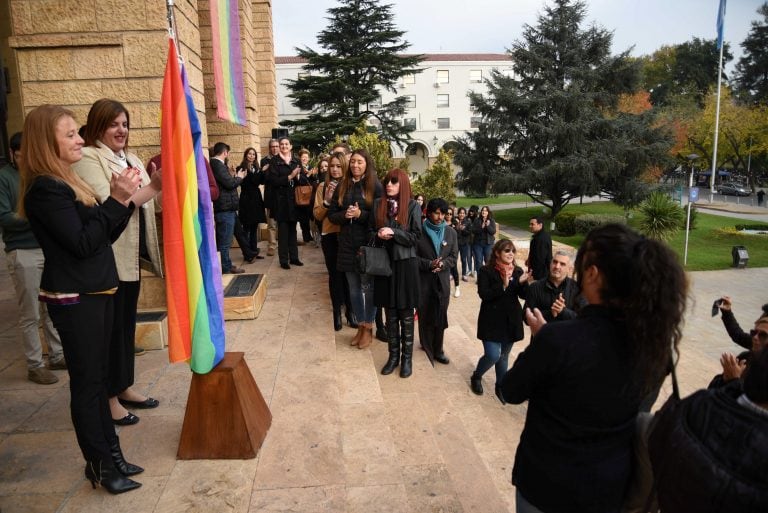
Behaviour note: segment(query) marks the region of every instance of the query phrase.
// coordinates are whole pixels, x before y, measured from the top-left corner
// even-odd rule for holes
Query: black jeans
[[[134,384],[135,348],[135,339],[137,310],[140,288],[140,281],[125,282],[120,280],[117,292],[113,295],[114,315],[110,341],[109,356],[108,395],[113,398]]]

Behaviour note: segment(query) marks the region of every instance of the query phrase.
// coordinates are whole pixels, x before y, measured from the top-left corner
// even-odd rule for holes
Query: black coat
[[[45,261],[39,288],[48,292],[71,293],[94,293],[107,291],[118,286],[118,275],[111,245],[120,235],[125,228],[133,210],[109,197],[100,205],[89,207],[77,201],[73,189],[61,181],[46,177],[38,177],[33,182],[24,198],[25,208],[32,230],[44,253]]]
[[[262,223],[266,223],[266,218],[260,185],[264,183],[265,179],[265,174],[260,168],[255,167],[248,170],[246,176],[242,181],[241,186],[239,218],[243,226],[247,226]]]
[[[502,278],[497,270],[486,265],[480,268],[477,275],[478,294],[482,300],[478,317],[477,332],[477,338],[481,340],[507,343],[521,340],[524,336],[523,327],[523,312],[518,298],[524,298],[527,287],[519,282],[519,278],[523,273],[522,268],[516,267],[513,272],[513,278],[504,290]]]
[[[418,310],[419,322],[438,328],[447,328],[447,310],[449,305],[451,276],[450,270],[456,266],[458,251],[457,237],[455,231],[446,226],[444,233],[444,239],[438,256],[427,232],[428,228],[424,227],[421,236],[416,245],[419,262],[419,268],[421,292]],[[436,273],[432,272],[430,263],[438,257],[442,258],[444,265],[442,270]]]
[[[264,193],[263,197],[264,201],[264,208],[271,210],[275,208],[275,201],[273,187],[269,179],[269,165],[273,157],[271,156],[266,156],[260,162],[260,168],[264,174]]]
[[[352,187],[346,191],[340,206],[338,197],[339,187],[334,193],[328,213],[328,217],[332,223],[342,226],[338,238],[339,246],[337,258],[337,270],[344,272],[356,271],[355,262],[355,256],[359,247],[368,243],[370,239],[369,222],[369,216],[372,215],[371,206],[366,206],[364,191],[364,181],[352,182]],[[360,209],[360,217],[356,219],[345,219],[346,208],[357,203]],[[374,194],[374,200],[382,196],[382,188],[380,183],[377,179]]]
[[[267,176],[267,181],[271,185],[274,198],[274,207],[269,214],[278,222],[297,222],[295,198],[294,193],[295,178],[290,180],[287,178],[300,163],[294,156],[287,164],[279,154],[270,160],[269,169]]]
[[[218,199],[213,202],[214,212],[222,212],[237,211],[239,207],[239,197],[237,189],[242,182],[242,179],[235,177],[230,174],[226,164],[217,158],[212,158],[210,162],[214,177],[220,192]]]
[[[494,244],[495,240],[495,235],[497,230],[495,221],[489,217],[488,222],[489,220],[488,226],[482,227],[483,221],[479,215],[472,224],[471,228],[473,236],[473,244],[478,245],[485,245]]]
[[[627,329],[617,312],[603,306],[590,305],[581,310],[577,319],[544,325],[517,359],[501,383],[503,397],[508,403],[519,404],[527,400],[528,406],[524,428],[518,445],[512,475],[513,484],[530,503],[545,511],[576,511],[584,513],[619,511],[631,473],[632,442],[635,431],[636,418],[643,396],[640,385],[633,378],[632,354],[627,341]]]
[[[569,320],[576,317],[575,307],[583,305],[577,305],[577,297],[580,291],[577,283],[571,278],[566,277],[559,287],[556,287],[546,278],[536,281],[528,286],[524,296],[526,300],[524,308],[538,308],[547,322]],[[557,317],[552,317],[551,306],[562,292],[565,303],[565,309],[561,311]]]
[[[532,271],[534,281],[548,277],[549,273],[549,269],[552,259],[552,241],[550,235],[542,229],[537,233],[533,234],[530,244],[529,255],[527,262],[530,271]]]
[[[457,217],[454,219],[453,226],[456,231],[457,235],[457,242],[459,246],[469,245],[472,241],[472,235],[471,230],[472,224],[466,216],[463,221],[459,221]]]

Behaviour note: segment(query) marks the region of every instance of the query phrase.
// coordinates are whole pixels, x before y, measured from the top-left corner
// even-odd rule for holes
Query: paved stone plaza
[[[490,513],[514,511],[514,488],[509,481],[515,450],[525,417],[526,406],[502,406],[491,393],[479,398],[469,391],[468,379],[483,349],[475,336],[479,300],[474,283],[462,283],[462,297],[451,300],[445,346],[452,364],[432,368],[423,352],[416,351],[413,377],[406,379],[378,374],[387,357],[386,345],[377,341],[368,351],[348,346],[355,331],[347,327],[335,334],[332,327],[322,250],[303,245],[299,254],[307,265],[284,272],[272,257],[246,266],[247,271],[268,275],[268,298],[257,320],[226,322],[228,350],[245,352],[247,362],[272,412],[274,421],[258,457],[250,460],[179,461],[175,459],[191,375],[185,364],[168,365],[167,351],[152,351],[136,359],[137,388],[162,402],[156,410],[137,410],[141,423],[118,430],[127,459],[146,468],[137,478],[143,488],[120,496],[111,496],[104,489],[93,490],[83,475],[83,462],[70,421],[67,371],[55,371],[61,382],[44,387],[27,381],[25,362],[16,327],[16,310],[11,283],[4,264],[0,273],[0,509],[2,513],[297,512],[463,512]],[[684,395],[706,385],[719,368],[718,357],[722,351],[738,352],[725,333],[719,318],[710,317],[711,302],[722,294],[733,295],[736,318],[749,330],[763,303],[767,302],[768,268],[691,273],[692,299],[685,329],[679,374]],[[493,390],[492,371],[484,378],[486,390]],[[520,353],[528,339],[515,345],[513,353]],[[666,383],[660,401],[670,393]]]

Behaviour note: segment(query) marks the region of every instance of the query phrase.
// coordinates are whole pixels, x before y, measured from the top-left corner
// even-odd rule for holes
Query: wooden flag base
[[[272,421],[271,413],[260,392],[243,357],[244,352],[226,352],[222,361],[208,374],[193,374],[177,455],[177,459],[249,459],[255,457],[265,438]]]

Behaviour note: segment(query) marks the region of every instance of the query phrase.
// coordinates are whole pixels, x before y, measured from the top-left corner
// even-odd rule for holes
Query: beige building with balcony
[[[160,150],[160,104],[163,78],[168,48],[167,9],[165,0],[138,0],[130,2],[81,0],[0,0],[0,65],[4,75],[0,81],[0,161],[7,155],[7,136],[22,129],[24,116],[32,108],[47,103],[63,105],[75,112],[79,123],[84,123],[91,104],[99,98],[107,97],[123,102],[131,114],[131,149],[145,161]],[[211,145],[217,141],[228,142],[235,155],[249,146],[265,149],[272,130],[277,125],[276,92],[272,23],[272,0],[243,0],[239,1],[240,31],[247,125],[241,126],[217,119],[213,71],[209,1],[176,0],[174,9],[181,56],[184,60],[194,101],[203,130],[203,145]]]

